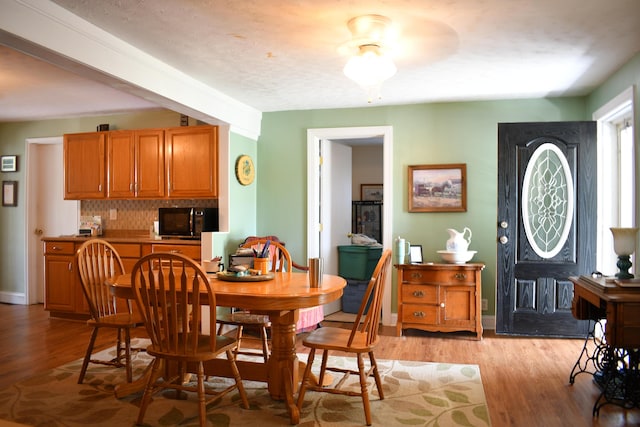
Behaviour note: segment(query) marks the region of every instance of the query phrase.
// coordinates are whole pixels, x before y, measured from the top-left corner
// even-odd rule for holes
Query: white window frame
[[[614,275],[617,271],[615,254],[613,250],[613,240],[609,228],[615,226],[622,226],[629,227],[635,225],[636,212],[635,211],[637,178],[625,181],[631,188],[621,196],[622,187],[621,176],[621,160],[632,158],[631,163],[635,169],[635,140],[630,149],[630,153],[621,153],[619,137],[619,123],[628,118],[633,126],[635,114],[634,86],[625,90],[594,113],[593,118],[597,123],[598,134],[597,151],[598,210],[597,221],[597,270],[606,275]],[[621,216],[621,209],[623,205],[632,206],[633,212]],[[629,193],[633,200],[628,200]],[[632,176],[636,176],[634,169]],[[630,216],[632,223],[628,223]]]

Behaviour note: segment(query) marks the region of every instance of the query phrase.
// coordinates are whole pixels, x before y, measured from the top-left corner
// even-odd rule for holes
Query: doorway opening
[[[337,274],[337,255],[336,246],[349,243],[348,234],[351,230],[351,186],[349,185],[349,202],[342,207],[337,207],[329,200],[323,200],[331,196],[332,174],[332,164],[331,151],[349,140],[357,140],[381,138],[383,153],[383,203],[382,244],[385,248],[391,248],[393,216],[392,208],[393,192],[392,162],[393,144],[393,128],[389,126],[374,126],[372,127],[359,127],[308,129],[307,134],[307,199],[307,231],[307,253],[309,257],[322,256],[325,260],[325,267],[332,264],[326,258],[335,257],[334,267]],[[392,326],[396,322],[391,313],[391,304],[392,286],[387,286],[383,300],[382,324]],[[328,223],[323,223],[331,218],[331,212],[341,208],[348,217],[348,230],[337,230]],[[336,192],[342,191],[336,187]]]

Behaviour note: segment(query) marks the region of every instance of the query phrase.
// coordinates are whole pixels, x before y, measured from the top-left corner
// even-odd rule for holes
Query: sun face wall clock
[[[255,168],[252,160],[249,155],[240,155],[237,159],[235,167],[236,176],[238,181],[241,185],[247,185],[251,184],[254,180],[255,176]]]

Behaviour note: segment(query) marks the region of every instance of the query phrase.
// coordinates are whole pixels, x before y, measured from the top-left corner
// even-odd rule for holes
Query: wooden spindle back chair
[[[380,324],[380,316],[384,289],[389,276],[388,270],[391,263],[391,250],[385,250],[377,264],[368,285],[354,323],[351,330],[325,326],[310,333],[303,341],[303,345],[310,349],[306,367],[301,384],[298,396],[297,407],[301,410],[306,390],[354,396],[361,396],[365,414],[366,424],[371,425],[371,413],[367,385],[367,378],[373,373],[380,400],[384,399],[382,384],[374,355],[374,349],[378,342],[378,335]],[[351,374],[359,375],[360,385],[360,392],[340,389],[344,381],[339,381],[335,387],[323,387],[326,370],[343,374],[343,379]],[[330,350],[356,354],[358,370],[351,370],[341,367],[327,365]],[[311,380],[311,369],[317,349],[323,352],[321,369],[317,382]],[[369,369],[365,369],[363,354],[368,354],[370,363]]]
[[[150,404],[152,395],[161,389],[171,389],[196,392],[198,396],[200,426],[206,425],[206,404],[211,401],[217,399],[235,389],[239,392],[242,405],[245,409],[249,408],[247,397],[235,360],[233,352],[238,342],[233,338],[216,334],[216,299],[205,270],[196,262],[185,255],[169,253],[154,253],[143,257],[134,265],[131,278],[137,304],[143,316],[151,344],[147,349],[148,354],[154,356],[152,371],[141,402],[137,423],[142,424],[146,410]],[[204,386],[204,362],[215,359],[223,352],[226,356],[235,383],[221,390],[213,390]],[[197,385],[184,384],[182,380],[187,373],[195,373],[197,377]],[[176,367],[174,376],[168,375],[166,369],[171,363]],[[202,308],[208,306],[209,316],[202,316]],[[206,395],[214,396],[207,401]],[[216,372],[207,372],[208,377]]]
[[[126,377],[128,382],[132,382],[131,359],[130,330],[143,324],[142,318],[133,312],[129,301],[121,301],[119,305],[111,291],[110,286],[107,282],[124,273],[123,263],[115,248],[107,241],[100,239],[90,239],[81,245],[75,255],[83,291],[91,317],[87,324],[94,328],[86,352],[78,381],[81,385],[84,379],[89,363],[105,364],[126,368]],[[99,360],[91,358],[94,346],[98,333],[101,328],[117,329],[116,357],[111,360]]]

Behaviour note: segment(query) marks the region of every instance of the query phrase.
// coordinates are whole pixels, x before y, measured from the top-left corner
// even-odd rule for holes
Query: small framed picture
[[[361,184],[361,201],[383,201],[383,184]]]
[[[467,211],[466,200],[466,164],[437,164],[435,165],[418,165],[408,166],[408,212],[463,212]]]
[[[423,260],[422,245],[410,245],[410,263],[413,264],[422,264]]]
[[[2,192],[2,206],[17,206],[17,181],[3,181]]]
[[[9,156],[1,156],[0,159],[1,163],[0,170],[2,172],[16,172],[17,170],[17,157],[16,155],[13,155]]]

